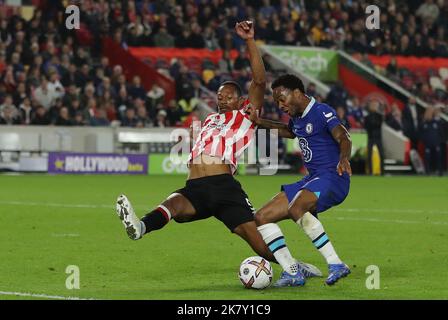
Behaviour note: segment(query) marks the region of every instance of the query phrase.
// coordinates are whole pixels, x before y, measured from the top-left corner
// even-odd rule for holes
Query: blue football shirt
[[[334,139],[330,131],[341,122],[338,118],[334,109],[326,104],[316,102],[315,98],[311,98],[311,100],[301,116],[291,118],[288,125],[290,129],[298,138],[304,161],[304,165],[310,173],[320,171],[325,171],[332,170],[336,172],[336,168],[339,161],[340,152],[339,145]]]

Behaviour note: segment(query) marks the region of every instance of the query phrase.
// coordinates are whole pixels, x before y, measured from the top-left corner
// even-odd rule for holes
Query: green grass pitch
[[[228,231],[223,224],[214,218],[187,224],[170,223],[162,230],[152,233],[140,241],[129,241],[114,210],[115,197],[121,193],[127,194],[140,217],[173,191],[184,185],[184,176],[59,176],[37,175],[11,176],[1,175],[0,183],[0,299],[37,299],[22,294],[43,294],[42,299],[48,296],[105,299],[371,299],[448,299],[448,178],[428,177],[353,177],[350,194],[343,204],[324,213],[320,217],[339,255],[352,268],[352,274],[332,287],[324,286],[324,278],[310,279],[303,288],[270,288],[260,291],[244,289],[238,280],[237,271],[241,260],[254,254],[246,243]],[[259,207],[278,192],[280,184],[296,181],[296,176],[238,176],[255,207]],[[280,223],[290,250],[296,258],[315,264],[327,274],[326,266],[323,259],[311,243],[291,220]],[[380,290],[366,289],[366,268],[370,265],[377,265],[380,271]],[[68,290],[65,285],[68,275],[65,270],[71,264],[80,268],[80,290]],[[282,270],[274,264],[274,281]],[[23,295],[17,296],[11,293],[16,292]]]

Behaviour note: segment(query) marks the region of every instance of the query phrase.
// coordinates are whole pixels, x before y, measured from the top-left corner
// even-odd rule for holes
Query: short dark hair
[[[235,81],[227,80],[229,81],[225,81],[219,86],[221,87],[225,85],[231,85],[235,87],[237,91],[238,96],[242,96],[242,90],[240,85]]]
[[[292,74],[286,74],[279,77],[272,83],[271,88],[274,89],[281,86],[291,90],[299,89],[302,93],[305,93],[305,90],[304,85],[300,78]]]

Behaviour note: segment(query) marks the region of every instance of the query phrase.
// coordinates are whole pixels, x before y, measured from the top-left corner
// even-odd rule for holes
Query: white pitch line
[[[75,204],[53,203],[46,203],[34,202],[12,201],[0,201],[0,204],[11,205],[32,206],[56,207],[75,208],[85,208],[89,209],[94,208],[106,208],[110,209],[114,207],[113,205],[106,205],[98,204],[100,205],[86,204]]]
[[[79,237],[80,235],[81,234],[71,233],[63,234],[59,234],[53,233],[52,236],[55,237]]]
[[[113,204],[108,205],[104,204],[81,204],[59,203],[36,202],[18,201],[0,201],[0,204],[10,205],[27,206],[59,207],[70,208],[78,208],[85,209],[100,208],[115,209]],[[444,210],[433,210],[411,209],[403,208],[405,209],[398,209],[376,208],[333,208],[330,210],[341,212],[364,212],[401,213],[432,214],[448,214],[448,211]],[[147,206],[134,205],[134,207],[139,208],[147,208]]]
[[[105,208],[114,210],[114,205],[96,204],[79,204],[57,203],[31,202],[17,201],[0,201],[0,204],[10,205],[27,206],[56,207],[86,209]],[[429,210],[427,211],[419,209],[396,209],[374,208],[371,209],[367,208],[335,208],[331,210],[342,212],[361,212],[402,213],[429,214],[448,214],[448,211],[438,210]],[[394,220],[373,218],[353,217],[342,217],[338,216],[334,219],[343,220],[375,222],[386,222],[406,224],[421,224],[448,225],[448,222],[433,221],[421,220],[423,221],[409,220]],[[147,206],[134,206],[134,208],[147,208]]]
[[[42,298],[48,299],[67,300],[96,300],[92,298],[67,297],[63,296],[52,295],[42,294],[27,293],[19,292],[12,292],[0,291],[0,295],[19,296],[25,297]]]

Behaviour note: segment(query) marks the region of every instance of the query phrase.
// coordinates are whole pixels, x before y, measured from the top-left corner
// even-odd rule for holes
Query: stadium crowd
[[[180,126],[194,109],[197,101],[207,90],[215,91],[221,82],[230,78],[236,79],[246,91],[250,79],[249,64],[241,40],[232,31],[236,21],[252,17],[256,23],[256,36],[258,40],[268,44],[320,46],[361,53],[447,56],[447,33],[448,5],[442,1],[426,0],[423,5],[418,1],[391,0],[377,2],[382,10],[380,30],[364,31],[366,1],[318,1],[262,0],[210,0],[160,1],[138,0],[124,1],[72,1],[81,7],[81,22],[86,25],[95,40],[92,47],[80,46],[73,31],[67,30],[64,26],[62,1],[51,1],[45,10],[36,10],[33,18],[28,22],[16,14],[0,18],[0,123],[106,126],[117,120],[121,125],[137,127]],[[164,103],[164,90],[156,85],[148,91],[144,89],[138,76],[127,82],[122,65],[110,66],[108,59],[100,56],[99,39],[104,35],[110,35],[125,48],[130,46],[185,47],[223,49],[225,53],[217,65],[210,64],[205,67],[213,70],[212,77],[205,78],[203,74],[192,71],[181,61],[158,68],[176,81],[176,100]],[[363,127],[366,108],[356,97],[350,97],[341,85],[335,84],[327,97],[316,97],[332,104],[349,127]],[[268,95],[265,110],[270,119],[281,117],[274,105],[272,97]],[[233,49],[239,50],[238,57],[232,61],[228,52]],[[427,87],[423,86],[415,94],[424,95]],[[309,94],[316,95],[315,86],[308,87]],[[270,79],[275,76],[267,63]],[[389,119],[392,113],[386,112]]]

